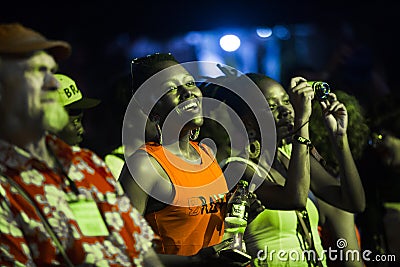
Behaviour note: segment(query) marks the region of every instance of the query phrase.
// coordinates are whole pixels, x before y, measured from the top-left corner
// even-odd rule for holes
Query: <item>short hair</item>
[[[155,53],[146,56],[133,59],[131,63],[132,88],[132,93],[136,92],[137,89],[148,79],[152,76],[159,72],[162,68],[158,66],[159,63],[169,61],[179,64],[179,63],[171,53]]]

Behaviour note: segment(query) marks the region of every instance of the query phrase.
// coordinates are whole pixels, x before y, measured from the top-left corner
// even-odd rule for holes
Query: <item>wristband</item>
[[[295,141],[301,144],[303,144],[307,146],[308,148],[312,148],[313,146],[310,140],[306,138],[299,135],[294,135],[293,138]]]
[[[303,137],[298,135],[294,135],[293,138],[295,140],[299,143],[302,144],[307,145],[311,153],[318,162],[322,164],[321,165],[325,167],[326,166],[326,162],[324,158],[323,158],[312,144],[311,141],[306,138]]]

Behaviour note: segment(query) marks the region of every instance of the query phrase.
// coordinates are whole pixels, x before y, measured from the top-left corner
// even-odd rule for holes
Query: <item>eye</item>
[[[189,81],[191,82],[187,82],[186,85],[188,87],[194,87],[195,86],[195,82],[193,81]]]
[[[285,99],[284,101],[283,99],[283,103],[286,105],[289,105],[290,104],[290,100],[289,99]]]
[[[36,69],[40,72],[45,73],[49,72],[53,74],[56,73],[57,69],[57,67],[49,68],[46,66],[40,66]]]
[[[32,71],[36,71],[46,74],[44,73],[48,72],[48,68],[45,66],[32,66],[31,69]]]
[[[170,92],[178,89],[178,86],[174,85],[172,85],[167,88],[168,92]]]
[[[277,106],[276,104],[270,103],[269,102],[269,106],[270,110],[275,110]]]

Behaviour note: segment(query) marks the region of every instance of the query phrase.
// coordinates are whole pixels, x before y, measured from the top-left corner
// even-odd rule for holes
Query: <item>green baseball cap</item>
[[[59,102],[65,107],[69,109],[88,109],[97,106],[102,101],[99,99],[84,97],[82,93],[78,88],[74,80],[67,76],[62,74],[55,74],[56,79],[60,82],[60,87],[56,90],[59,94]]]

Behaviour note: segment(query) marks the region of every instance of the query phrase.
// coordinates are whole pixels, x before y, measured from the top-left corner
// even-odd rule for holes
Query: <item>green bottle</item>
[[[240,180],[237,185],[235,190],[228,202],[227,210],[227,214],[225,218],[225,226],[224,239],[231,237],[234,239],[231,248],[237,249],[241,251],[245,251],[243,237],[247,224],[248,215],[250,207],[250,203],[248,195],[248,182],[244,180]]]

